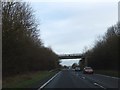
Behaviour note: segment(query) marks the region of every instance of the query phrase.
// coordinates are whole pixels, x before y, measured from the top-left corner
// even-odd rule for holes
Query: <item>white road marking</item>
[[[85,77],[82,77],[82,79],[85,79]]]
[[[61,71],[58,72],[58,73],[54,75],[54,76],[41,86],[38,90],[40,90],[45,87],[48,83],[54,79]]]
[[[98,86],[104,89],[106,89],[106,88],[102,86],[97,83],[94,83],[94,85]]]
[[[120,79],[120,78],[116,77],[109,76],[100,74],[95,74],[98,75],[111,78],[118,79]]]
[[[79,76],[78,72],[76,75]]]

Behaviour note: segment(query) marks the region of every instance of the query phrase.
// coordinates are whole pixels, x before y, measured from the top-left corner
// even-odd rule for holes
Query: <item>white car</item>
[[[81,70],[78,66],[77,68],[76,66],[75,71],[80,71]]]

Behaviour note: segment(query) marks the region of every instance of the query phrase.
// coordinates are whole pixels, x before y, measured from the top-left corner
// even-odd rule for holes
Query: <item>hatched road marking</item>
[[[104,89],[106,89],[106,88],[102,86],[97,83],[94,83],[94,85],[98,86]]]

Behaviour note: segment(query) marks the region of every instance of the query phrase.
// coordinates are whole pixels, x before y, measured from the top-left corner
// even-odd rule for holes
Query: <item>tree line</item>
[[[49,70],[57,68],[59,65],[58,57],[56,53],[53,52],[51,48],[45,47],[40,38],[39,30],[38,28],[38,24],[36,20],[33,12],[34,12],[33,10],[28,3],[24,2],[16,2],[15,0],[12,2],[2,2],[2,70],[3,78],[7,76],[9,76],[26,72],[36,71],[41,70]]]
[[[120,22],[117,23],[117,24],[108,28],[106,33],[101,38],[97,39],[93,48],[88,50],[84,53],[83,54],[85,58],[81,61],[80,61],[79,65],[82,67],[87,66],[89,66],[95,69],[100,70],[114,70],[118,71],[119,69],[119,62],[120,58],[119,60],[120,42]]]

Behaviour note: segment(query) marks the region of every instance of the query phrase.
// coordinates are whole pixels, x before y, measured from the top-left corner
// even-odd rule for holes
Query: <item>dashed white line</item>
[[[85,77],[82,77],[82,79],[85,79]]]
[[[106,89],[106,88],[102,86],[97,83],[94,83],[94,85],[98,86],[104,89]]]
[[[59,71],[58,73],[54,75],[54,76],[41,86],[38,90],[41,90],[43,88],[51,81],[61,72]]]

